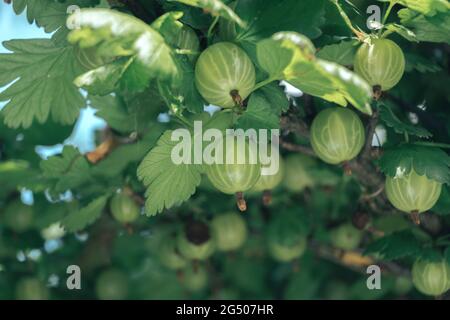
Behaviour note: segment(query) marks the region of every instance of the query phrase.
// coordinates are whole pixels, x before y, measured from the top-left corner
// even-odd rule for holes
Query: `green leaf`
[[[249,0],[245,1],[237,1],[235,10],[242,19],[247,22],[248,27],[237,30],[236,41],[255,43],[262,39],[266,38],[277,32],[289,30],[301,33],[311,38],[317,38],[321,33],[319,27],[325,22],[324,15],[325,14],[324,5],[325,1],[321,0],[309,1],[287,0],[270,1],[264,0]]]
[[[128,67],[131,60],[124,59],[120,59],[111,63],[97,68],[89,71],[81,75],[74,80],[74,83],[77,87],[82,88],[89,92],[92,95],[106,95],[114,91],[117,86],[119,80],[122,76]],[[140,87],[144,86],[145,89],[146,85],[146,81],[144,85],[137,85]]]
[[[3,42],[4,47],[13,52],[0,54],[0,87],[5,86],[15,81],[0,94],[0,101],[9,101],[2,112],[5,117],[5,123],[10,127],[16,128],[21,126],[25,128],[29,127],[35,119],[40,123],[45,122],[51,114],[54,121],[64,124],[72,124],[77,118],[79,111],[85,104],[83,97],[73,83],[73,79],[84,71],[75,56],[73,47],[58,47],[49,39],[31,39],[29,40],[14,40]]]
[[[123,171],[132,163],[139,163],[156,143],[164,130],[164,126],[156,122],[152,127],[151,131],[139,141],[133,144],[122,145],[115,149],[104,159],[92,168],[92,174],[96,176],[115,177],[122,175]]]
[[[158,93],[154,89],[150,89],[138,94],[122,97],[116,95],[98,96],[89,96],[90,105],[97,110],[96,115],[104,119],[110,127],[122,133],[143,132],[156,123],[159,114],[164,111],[164,103]]]
[[[314,47],[310,41],[305,37],[299,34],[291,32],[282,32],[274,35],[269,39],[262,40],[257,45],[257,59],[262,69],[266,71],[271,79],[285,80],[305,93],[333,102],[342,106],[347,106],[349,102],[356,108],[365,113],[370,114],[372,111],[369,103],[371,98],[372,92],[370,86],[359,76],[344,67],[332,62],[316,58],[314,55]]]
[[[400,172],[406,174],[410,172],[412,168],[420,175],[425,175],[429,178],[437,181],[441,183],[445,183],[450,184],[450,158],[448,154],[439,148],[422,146],[410,144],[405,144],[394,148],[386,149],[379,163],[380,168],[383,173],[391,177],[395,177]]]
[[[97,110],[95,114],[99,117],[105,120],[111,128],[122,133],[129,133],[135,130],[136,126],[137,127],[135,115],[129,114],[126,107],[124,102],[120,98],[115,95],[98,96],[94,95],[90,95],[88,98],[91,106]]]
[[[78,150],[72,146],[65,146],[61,155],[53,156],[41,161],[40,167],[43,172],[44,177],[52,179],[53,183],[52,192],[59,193],[78,187],[91,180],[91,175],[89,163],[82,154],[80,154]]]
[[[318,51],[317,56],[319,58],[347,66],[352,66],[353,64],[355,53],[356,55],[357,45],[356,47],[357,41],[342,41],[338,43],[325,46]]]
[[[401,134],[406,133],[410,135],[414,135],[423,138],[428,138],[433,135],[426,129],[420,126],[411,124],[404,121],[400,120],[397,116],[393,111],[392,108],[384,104],[379,104],[380,119],[389,127],[393,128],[396,133]]]
[[[79,231],[83,229],[97,220],[101,215],[105,207],[109,197],[109,195],[104,195],[92,201],[86,206],[77,211],[73,211],[62,220],[62,224],[68,232],[75,232]]]
[[[381,238],[375,241],[368,245],[364,253],[365,255],[369,255],[376,254],[382,256],[383,259],[388,260],[393,260],[410,256],[417,256],[421,254],[422,249],[420,241],[416,238],[410,230],[406,230],[404,231],[396,232],[389,235]]]
[[[413,31],[419,41],[437,42],[441,42],[450,43],[450,14],[441,12],[431,17],[422,15],[414,11],[407,9],[401,9],[398,13],[401,23]]]
[[[410,72],[414,70],[418,70],[417,71],[422,73],[431,72],[437,72],[442,70],[442,68],[438,65],[420,55],[408,52],[405,55],[406,62],[405,71]]]
[[[441,215],[450,215],[450,187],[447,185],[443,185],[440,197],[438,201],[434,207],[432,209],[433,212],[438,214]]]
[[[53,0],[13,0],[12,4],[15,13],[18,15],[22,14],[26,10],[27,19],[30,24],[36,23],[37,27],[42,27],[46,33],[50,33],[55,32],[53,38],[57,43],[61,43],[65,41],[65,36],[67,35],[68,31],[65,24],[68,15],[67,11],[70,4],[57,2]],[[75,1],[71,1],[72,5]]]
[[[184,25],[178,20],[183,17],[183,12],[175,11],[171,12],[168,12],[164,14],[157,19],[153,22],[150,26],[160,33],[164,38],[166,42],[172,46],[176,45],[180,33]]]
[[[450,8],[450,3],[446,0],[378,0],[385,2],[394,2],[402,5],[420,13],[428,16],[432,16],[439,12],[447,12]]]
[[[186,109],[193,113],[199,113],[203,111],[205,104],[203,99],[197,89],[195,82],[195,75],[194,68],[186,56],[178,55],[176,58],[181,71],[181,82],[176,85],[172,85],[165,83],[159,82],[159,87],[161,95],[165,98],[167,106],[171,109]]]
[[[271,106],[270,102],[266,99],[264,95],[259,92],[256,92],[251,95],[246,110],[237,122],[237,127],[244,129],[253,129],[257,130],[262,129],[275,129],[279,128],[279,113],[276,109]]]
[[[147,188],[146,195],[147,199],[146,204],[146,211],[147,215],[155,215],[163,211],[164,208],[168,209],[185,201],[190,198],[195,191],[201,180],[201,165],[187,164],[182,164],[178,165],[174,164],[171,158],[171,154],[173,147],[179,142],[171,141],[172,130],[165,132],[159,140],[156,147],[151,150],[141,163],[137,172],[139,178]]]
[[[390,24],[385,25],[385,29],[388,30],[389,33],[394,32],[398,34],[407,40],[413,42],[419,42],[414,32],[402,25],[394,23]]]
[[[224,131],[229,128],[232,128],[234,121],[234,116],[232,113],[228,112],[220,111],[222,112],[218,112],[214,113],[211,117],[208,113],[204,113],[200,115],[198,115],[198,117],[202,117],[204,119],[198,119],[203,121],[203,126],[204,130],[206,130],[212,128],[218,129],[222,131]]]
[[[66,24],[66,20],[69,14],[69,10],[70,6],[75,5],[74,9],[77,7],[87,7],[96,5],[100,1],[96,0],[67,0],[63,1],[47,0],[13,0],[12,3],[14,11],[17,15],[21,14],[26,10],[27,19],[30,24],[36,23],[37,27],[42,27],[46,33],[53,33],[52,39],[56,44],[61,45],[66,41],[66,38],[69,31]]]
[[[286,112],[290,107],[290,103],[288,98],[285,92],[284,88],[277,83],[273,82],[260,88],[257,92],[262,94],[268,101],[271,107],[271,108],[275,109],[279,116],[282,112]]]
[[[182,3],[188,5],[203,9],[203,11],[211,13],[214,16],[219,16],[225,19],[232,21],[236,23],[241,27],[245,27],[245,22],[241,20],[237,14],[229,7],[219,0],[168,0],[173,2],[173,1]]]
[[[68,23],[76,24],[80,27],[68,35],[69,42],[78,44],[82,48],[96,47],[98,56],[107,61],[119,57],[123,58],[86,74],[77,80],[77,84],[84,86],[91,85],[87,89],[98,89],[104,94],[115,89],[119,85],[122,90],[131,91],[142,91],[148,86],[150,80],[156,78],[170,82],[177,82],[179,76],[178,67],[171,49],[160,34],[144,22],[130,15],[107,9],[83,9],[71,15],[68,19]],[[98,83],[105,82],[103,87]]]

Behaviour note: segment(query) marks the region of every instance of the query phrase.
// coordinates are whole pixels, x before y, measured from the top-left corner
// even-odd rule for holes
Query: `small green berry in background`
[[[5,39],[1,34],[0,73],[0,300],[57,300],[90,299],[108,300],[315,299],[335,300],[410,299],[450,299],[450,153],[449,37],[450,3],[446,0],[399,1],[339,0],[207,0],[201,1],[15,0],[1,2],[0,11],[19,16],[46,37],[27,39]],[[86,120],[89,113],[99,126]]]

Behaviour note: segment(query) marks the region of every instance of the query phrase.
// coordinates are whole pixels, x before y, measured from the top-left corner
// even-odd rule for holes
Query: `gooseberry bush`
[[[450,146],[449,79],[450,5],[447,0],[306,0],[133,0],[3,0],[1,10],[14,11],[48,34],[44,39],[3,39],[4,52],[0,56],[0,299],[331,299],[450,298]],[[172,134],[183,127],[196,139],[195,122],[224,134],[223,142],[237,139],[225,130],[277,130],[280,136],[270,136],[271,154],[280,156],[279,169],[274,175],[261,175],[268,163],[174,163],[172,153],[177,144]],[[95,132],[93,149],[84,153],[68,138],[79,129],[80,113],[90,106],[106,125]],[[367,267],[375,265],[381,269],[381,289],[367,289]],[[78,266],[81,271],[81,288],[67,288],[68,266]],[[243,149],[231,148],[216,158],[254,153],[247,138]],[[200,150],[208,149],[207,141],[200,139]],[[192,138],[188,150],[199,147]]]

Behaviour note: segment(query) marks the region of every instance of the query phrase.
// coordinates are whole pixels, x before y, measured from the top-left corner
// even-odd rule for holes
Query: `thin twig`
[[[312,148],[305,146],[291,143],[280,139],[280,147],[281,145],[284,149],[295,152],[299,152],[310,156],[316,157],[316,155]]]
[[[372,116],[369,121],[367,128],[366,138],[366,142],[361,156],[365,159],[370,159],[371,157],[371,153],[372,147],[373,137],[375,133],[379,118],[379,113],[378,109],[373,112]]]
[[[281,117],[280,122],[280,127],[288,133],[292,132],[293,133],[297,134],[302,137],[309,138],[310,136],[309,130],[307,124],[301,119],[297,119],[299,118],[294,119],[294,117],[289,115],[286,115]]]

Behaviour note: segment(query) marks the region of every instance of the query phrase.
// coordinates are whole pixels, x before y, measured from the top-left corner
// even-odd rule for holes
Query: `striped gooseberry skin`
[[[230,92],[236,91],[243,100],[247,98],[252,91],[255,85],[255,69],[253,63],[244,51],[234,44],[227,42],[220,42],[209,47],[202,53],[198,59],[195,70],[195,80],[198,91],[208,103],[224,108],[233,108],[236,104]]]
[[[425,261],[419,259],[413,264],[412,271],[412,280],[415,287],[421,292],[426,295],[434,296],[438,296],[446,292],[450,287],[450,267],[446,261],[444,260],[433,262]]]
[[[247,140],[243,149],[245,152],[245,163],[238,163],[238,153],[240,149],[238,146],[238,138],[228,134],[223,140],[224,150],[222,163],[215,163],[207,166],[206,171],[208,178],[215,188],[226,194],[234,194],[240,192],[245,192],[253,187],[260,177],[261,173],[261,165],[258,160],[254,165],[249,161],[252,156],[256,160],[257,158],[256,150],[251,149]],[[234,140],[234,148],[226,148],[226,145],[229,145],[229,140]],[[233,159],[232,163],[227,163],[226,159],[228,156],[230,152]]]
[[[389,200],[394,207],[401,211],[409,213],[416,212],[420,213],[431,209],[435,204],[439,198],[442,188],[442,184],[434,180],[430,179],[424,175],[420,175],[412,168],[409,174],[395,177],[387,177],[385,184],[386,194]]]
[[[405,60],[404,55],[400,47],[392,41],[388,39],[371,39],[369,43],[364,43],[358,50],[355,56],[354,63],[355,72],[364,78],[371,86],[380,86],[382,91],[388,90],[395,86],[399,82],[403,75],[405,68]]]
[[[356,113],[348,109],[340,107],[336,107],[323,110],[317,115],[312,124],[311,129],[311,143],[315,152],[320,159],[330,164],[338,164],[355,158],[361,150],[365,141],[365,131],[361,121]]]
[[[223,251],[232,251],[237,249],[241,247],[244,243],[247,238],[247,228],[245,220],[238,214],[232,212],[215,216],[211,222],[212,234],[216,244],[218,250]]]

